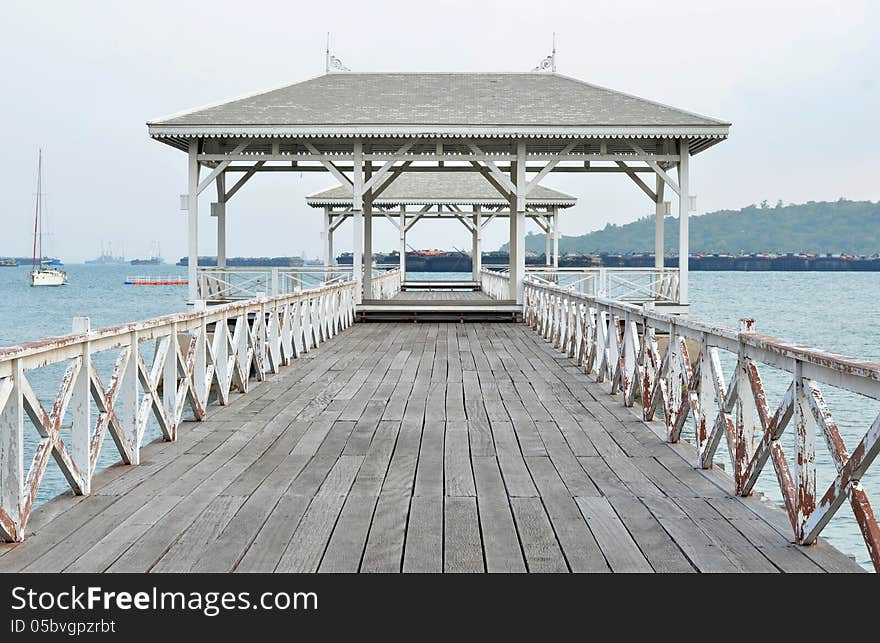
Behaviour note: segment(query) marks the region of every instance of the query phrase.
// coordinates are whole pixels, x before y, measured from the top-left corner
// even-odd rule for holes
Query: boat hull
[[[61,286],[67,284],[67,275],[64,271],[51,269],[52,270],[39,270],[31,272],[31,286]]]

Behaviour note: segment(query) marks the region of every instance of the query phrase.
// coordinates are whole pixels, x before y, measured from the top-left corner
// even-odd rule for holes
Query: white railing
[[[847,448],[819,385],[867,400],[880,400],[880,364],[805,347],[754,332],[754,320],[743,320],[739,330],[656,312],[651,304],[637,305],[577,293],[528,276],[524,285],[524,321],[601,382],[628,407],[640,400],[643,418],[648,422],[661,413],[668,442],[678,442],[686,428],[693,433],[697,467],[711,468],[717,447],[724,439],[731,461],[735,494],[749,496],[768,460],[772,463],[796,543],[812,544],[843,503],[848,499],[876,570],[880,571],[880,529],[860,480],[880,450],[880,416],[876,417],[851,453]],[[816,434],[820,434],[837,474],[825,492],[817,495]],[[758,366],[770,371],[774,381],[781,381],[778,408],[772,412]],[[784,453],[781,439],[787,427],[793,427],[794,471]],[[722,365],[722,356],[734,365],[727,383]]]
[[[372,297],[370,298],[379,300],[392,298],[401,291],[401,273],[398,268],[394,268],[381,271],[374,270],[374,275],[371,281]]]
[[[300,266],[302,267],[239,267],[231,268],[199,267],[198,272],[198,298],[212,302],[251,299],[264,293],[273,296],[292,293],[320,286],[350,280],[352,271],[350,267]]]
[[[676,304],[679,302],[679,273],[677,268],[633,268],[629,267],[609,268],[600,267],[566,268],[540,268],[526,268],[527,275],[547,285],[563,286],[581,294],[634,303],[652,302]]]
[[[0,349],[0,538],[9,541],[21,541],[43,477],[53,457],[73,491],[79,495],[88,494],[106,433],[110,432],[123,463],[138,465],[142,441],[151,413],[165,441],[176,439],[187,406],[195,420],[204,420],[210,401],[224,405],[234,401],[231,392],[247,393],[252,380],[260,381],[352,324],[354,319],[355,283],[345,282],[290,294],[239,302],[90,331],[87,317],[74,320],[75,333]],[[30,383],[31,371],[55,365],[66,366],[51,407],[45,407]],[[93,357],[117,357],[109,382],[101,379]],[[32,426],[38,439],[31,461],[25,466],[25,430]]]
[[[508,274],[500,271],[484,269],[481,272],[481,289],[485,294],[493,299],[500,300],[510,300],[510,279]]]
[[[273,296],[283,294],[289,294],[307,289],[350,280],[352,276],[351,266],[302,266],[304,267],[240,268],[198,268],[198,289],[199,297],[209,302],[218,302],[248,299],[266,294]],[[399,266],[395,265],[381,265],[373,268],[373,283],[377,283],[381,277],[382,289],[377,291],[374,286],[374,298],[390,298],[400,290]],[[384,279],[388,274],[397,272],[397,289],[394,290],[393,277],[389,277],[390,281]]]

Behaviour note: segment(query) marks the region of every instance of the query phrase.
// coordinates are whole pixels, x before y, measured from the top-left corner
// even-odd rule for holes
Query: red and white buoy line
[[[171,275],[173,276],[141,276],[127,277],[125,281],[125,285],[154,286],[183,285],[188,285],[188,280],[186,277]]]

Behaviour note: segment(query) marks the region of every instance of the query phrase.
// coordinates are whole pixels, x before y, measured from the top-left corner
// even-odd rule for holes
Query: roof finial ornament
[[[330,53],[330,32],[327,32],[327,38],[325,52],[325,73],[329,73],[332,71],[338,71],[347,72],[351,70],[343,64],[341,60],[337,58]]]
[[[532,69],[533,72],[547,72],[556,73],[556,55],[555,36],[555,32],[553,32],[552,49],[551,54],[543,59],[537,66]]]

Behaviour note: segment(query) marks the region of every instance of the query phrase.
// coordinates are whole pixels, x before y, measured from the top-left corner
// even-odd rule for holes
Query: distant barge
[[[298,267],[303,266],[303,259],[300,257],[231,257],[226,260],[227,267]],[[207,267],[216,266],[217,262],[216,256],[199,256],[198,265]],[[189,262],[187,257],[182,257],[177,263],[178,266],[188,266]]]
[[[875,272],[880,271],[880,257],[857,257],[848,255],[786,254],[768,254],[742,255],[714,254],[694,254],[689,257],[688,269],[696,271],[844,271]],[[406,262],[408,272],[467,272],[471,270],[471,256],[462,252],[417,251],[407,253]],[[567,254],[559,257],[559,267],[654,267],[654,254],[607,254],[603,253],[596,255]],[[490,252],[482,254],[483,265],[507,265],[509,261],[507,252]],[[399,256],[397,252],[385,254],[374,254],[374,261],[379,264],[399,264]],[[544,254],[528,254],[525,263],[530,266],[547,266]],[[352,253],[343,253],[336,258],[339,265],[352,265]],[[679,261],[677,256],[667,256],[664,263],[668,267],[678,268]]]

